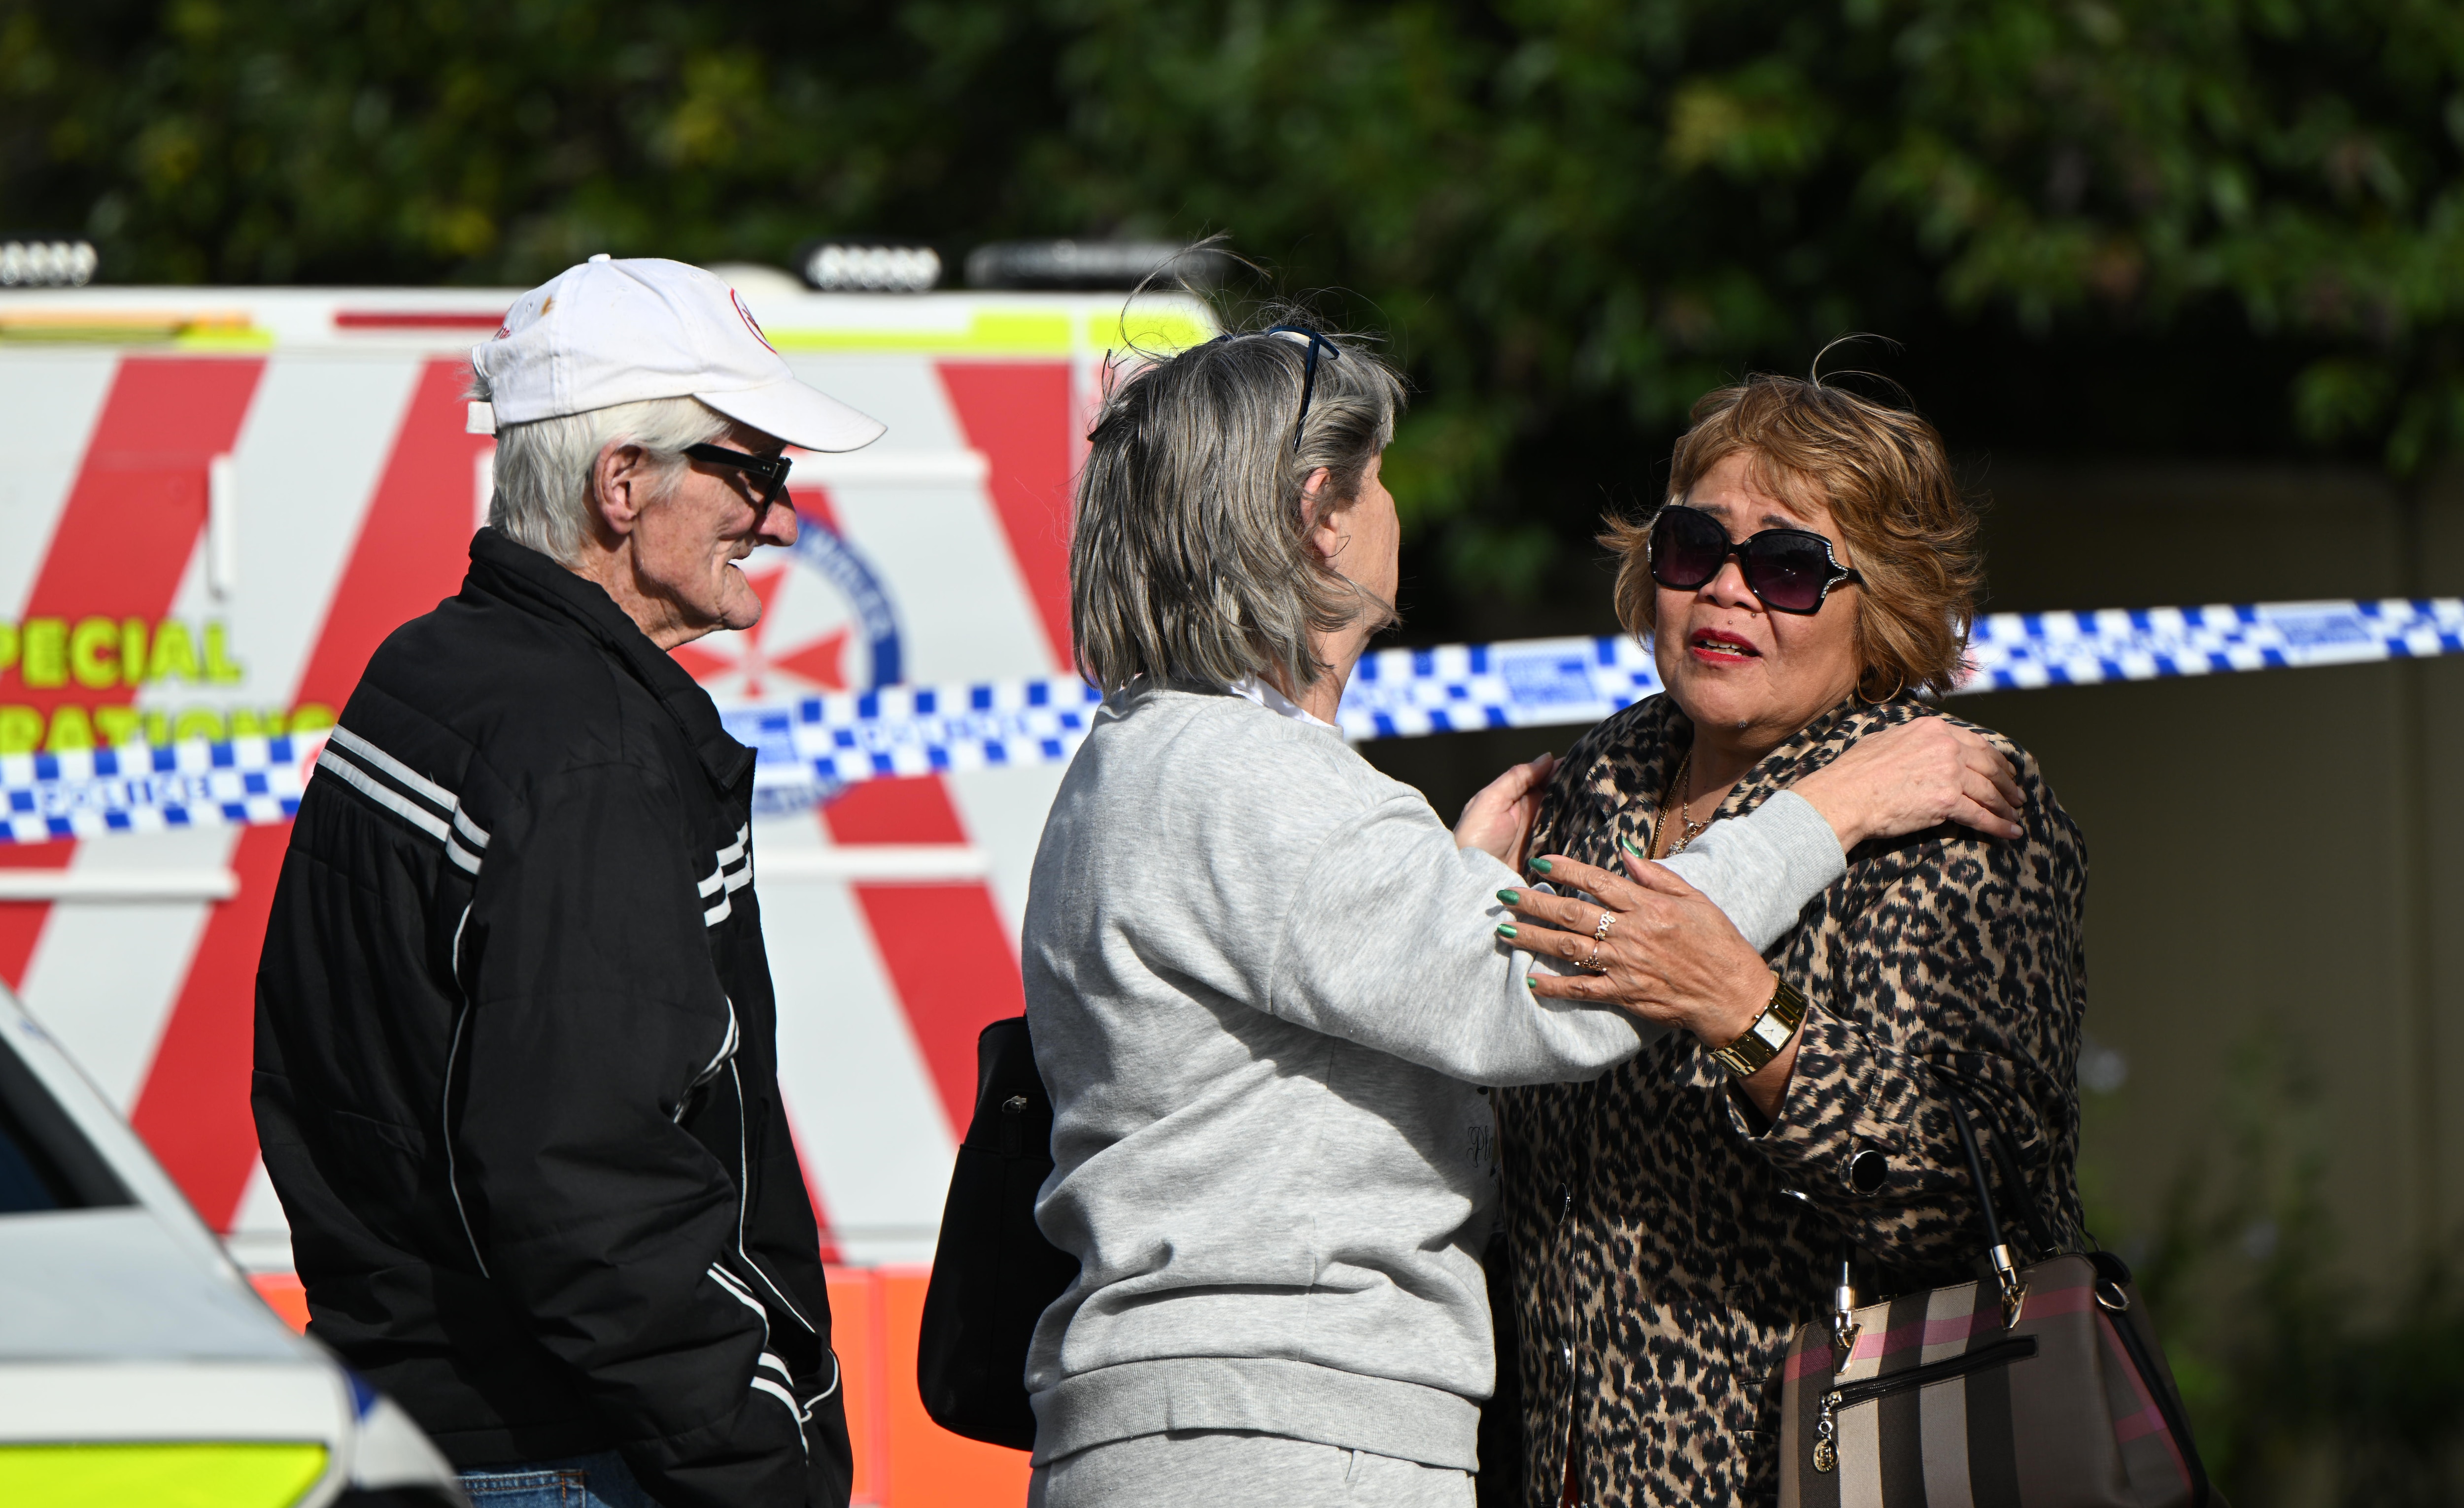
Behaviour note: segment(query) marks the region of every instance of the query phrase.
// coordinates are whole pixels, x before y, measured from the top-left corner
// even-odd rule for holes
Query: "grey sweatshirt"
[[[1054,800],[1033,870],[1023,938],[1024,987],[1039,1065],[1055,1104],[1054,1169],[1037,1203],[1041,1229],[1082,1263],[1078,1281],[1042,1316],[1027,1362],[1040,1463],[1107,1441],[1180,1429],[1254,1431],[1474,1471],[1477,1405],[1493,1388],[1491,1328],[1480,1263],[1495,1204],[1492,1115],[1479,1086],[1589,1080],[1665,1031],[1610,1010],[1533,997],[1526,983],[1533,960],[1497,939],[1497,889],[1524,883],[1488,854],[1462,848],[1418,792],[1378,773],[1335,735],[1229,694],[1166,688],[1115,698],[1103,709]],[[1844,867],[1835,834],[1803,799],[1786,794],[1706,832],[1669,865],[1721,907],[1756,948],[1767,948]]]

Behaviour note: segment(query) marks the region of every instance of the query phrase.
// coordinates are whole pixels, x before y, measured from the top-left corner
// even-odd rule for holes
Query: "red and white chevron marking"
[[[362,295],[355,314],[350,295],[200,295],[118,291],[116,315],[175,297],[230,306],[254,341],[0,345],[0,742],[263,726],[341,707],[383,635],[457,589],[494,442],[464,433],[464,349],[498,295]],[[1035,841],[1061,771],[1029,767],[870,783],[821,810],[759,824],[759,882],[781,1005],[781,1079],[812,1191],[840,1255],[852,1261],[925,1259],[973,1090],[976,1031],[1022,1008],[1016,942]],[[1057,349],[984,352],[961,337],[982,300],[909,300],[892,313],[951,333],[940,351],[909,335],[864,349],[885,301],[811,298],[761,315],[803,377],[889,423],[890,436],[854,462],[816,458],[796,491],[800,510],[834,525],[869,562],[896,610],[905,680],[932,684],[1067,671],[1067,495],[1103,347],[1083,335],[1117,299],[1028,300],[1076,333]],[[0,847],[0,973],[131,1119],[201,1211],[253,1263],[287,1260],[281,1214],[257,1163],[248,1104],[253,973],[287,825]],[[759,630],[707,639],[679,656],[725,702],[836,687],[865,673],[861,631],[825,581],[783,557],[748,563],[774,610]],[[0,304],[0,329],[16,336],[24,311],[62,320],[63,295]]]

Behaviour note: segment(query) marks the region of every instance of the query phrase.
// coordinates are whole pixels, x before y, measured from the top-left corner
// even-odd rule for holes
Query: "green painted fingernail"
[[[1526,984],[1528,988],[1535,988],[1539,980],[1536,976],[1527,976]]]
[[[1628,839],[1620,835],[1618,839],[1619,843],[1627,852],[1639,857],[1643,857],[1643,850],[1635,844]]]
[[[1529,861],[1530,867],[1538,872],[1549,873],[1551,867],[1550,862],[1544,858],[1536,858]]]
[[[1513,906],[1519,904],[1520,896],[1519,890],[1509,888],[1497,891],[1496,895],[1500,901],[1508,906]]]
[[[1496,929],[1498,936],[1511,939],[1516,935],[1516,929],[1510,924],[1500,924]]]

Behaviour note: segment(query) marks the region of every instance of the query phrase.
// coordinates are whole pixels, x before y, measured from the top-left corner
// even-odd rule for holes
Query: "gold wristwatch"
[[[1807,1006],[1806,998],[1784,978],[1779,978],[1770,1003],[1740,1037],[1713,1055],[1731,1075],[1741,1078],[1750,1075],[1770,1063],[1789,1043],[1803,1020]]]

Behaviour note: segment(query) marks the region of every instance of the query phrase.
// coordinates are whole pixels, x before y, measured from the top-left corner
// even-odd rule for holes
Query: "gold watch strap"
[[[1784,978],[1778,978],[1771,1001],[1745,1032],[1729,1044],[1715,1051],[1714,1056],[1732,1076],[1746,1077],[1768,1065],[1785,1047],[1801,1024],[1808,1005],[1804,995]]]

